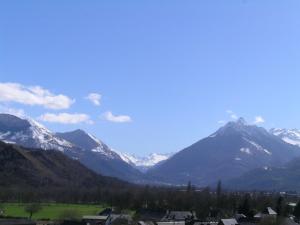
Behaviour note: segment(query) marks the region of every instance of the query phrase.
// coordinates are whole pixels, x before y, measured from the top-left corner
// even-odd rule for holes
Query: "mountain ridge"
[[[115,177],[133,182],[144,180],[142,173],[121,159],[119,155],[112,150],[105,144],[93,136],[82,130],[78,130],[64,133],[53,133],[42,125],[32,119],[28,118],[23,119],[13,115],[7,114],[0,114],[0,140],[9,143],[17,144],[32,149],[58,150],[72,158],[78,160],[86,166],[96,172],[103,175]],[[75,138],[70,137],[75,134]]]
[[[156,167],[149,170],[148,174],[154,176],[159,177],[161,181],[169,183],[181,184],[185,184],[189,181],[200,186],[210,185],[220,179],[224,180],[239,176],[252,169],[272,166],[275,165],[281,165],[300,155],[300,148],[289,144],[285,142],[280,138],[270,133],[263,128],[247,124],[242,117],[236,121],[229,122],[212,134],[208,136],[180,151],[164,162]]]
[[[96,188],[102,185],[108,185],[115,182],[117,184],[122,182],[114,178],[106,177],[95,173],[84,166],[79,162],[70,158],[61,152],[56,150],[50,151],[44,151],[40,149],[35,149],[23,148],[23,147],[5,143],[0,141],[0,185],[3,189],[4,187],[17,188],[27,187],[38,188],[66,188],[70,187],[75,188]]]

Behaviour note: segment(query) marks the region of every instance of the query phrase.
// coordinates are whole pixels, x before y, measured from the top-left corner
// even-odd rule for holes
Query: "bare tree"
[[[24,209],[25,209],[26,212],[29,213],[29,218],[31,219],[33,214],[34,214],[41,210],[42,208],[40,204],[38,203],[29,203],[31,204],[27,204]]]

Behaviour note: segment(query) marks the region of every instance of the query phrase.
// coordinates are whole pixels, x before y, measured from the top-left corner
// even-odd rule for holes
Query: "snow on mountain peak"
[[[281,138],[281,139],[287,143],[294,145],[300,146],[300,130],[296,129],[286,129],[276,128],[272,128],[271,130],[270,128],[270,133]]]
[[[143,157],[137,156],[133,154],[129,154],[120,152],[117,152],[122,159],[123,160],[131,165],[132,165],[144,171],[151,167],[152,167],[163,161],[168,159],[169,158],[173,155],[173,153],[161,154],[156,153],[152,153],[148,155]]]
[[[22,145],[26,147],[41,148],[47,150],[51,149],[55,149],[60,151],[64,151],[65,149],[73,147],[72,144],[60,138],[55,136],[52,132],[36,121],[31,118],[25,117],[22,119],[18,117],[11,115],[2,114],[2,123],[6,125],[8,130],[0,132],[0,140],[9,143],[14,143]],[[13,126],[16,124],[20,124],[17,129],[10,129],[9,127]]]

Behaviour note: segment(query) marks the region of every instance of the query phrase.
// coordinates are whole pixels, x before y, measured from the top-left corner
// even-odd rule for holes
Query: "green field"
[[[84,215],[95,215],[100,211],[104,209],[104,206],[95,205],[75,204],[61,204],[57,203],[45,204],[46,203],[42,204],[42,209],[38,212],[35,215],[34,213],[32,219],[59,219],[63,212],[67,210],[72,210],[76,211],[76,214],[80,216],[80,217]],[[25,212],[24,208],[26,204],[12,203],[5,203],[4,206],[5,212],[5,216],[22,217],[27,217],[30,215],[29,214]]]

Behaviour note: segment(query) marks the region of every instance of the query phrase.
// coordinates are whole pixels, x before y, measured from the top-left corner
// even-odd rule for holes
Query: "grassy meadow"
[[[96,215],[97,213],[105,208],[104,206],[95,205],[79,204],[69,204],[53,203],[49,203],[51,204],[43,203],[45,204],[41,204],[42,208],[39,212],[33,214],[32,218],[35,219],[60,219],[64,212],[69,211],[76,212],[76,215],[81,217],[84,215]],[[5,214],[3,215],[7,216],[18,217],[29,217],[29,214],[25,212],[24,208],[27,204],[11,203],[5,203],[4,206]]]

